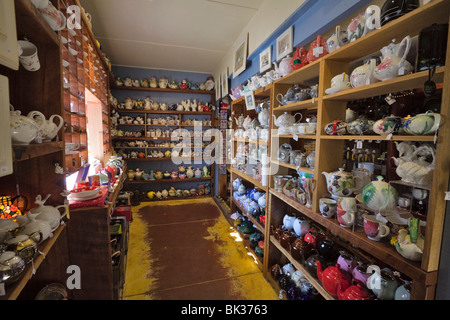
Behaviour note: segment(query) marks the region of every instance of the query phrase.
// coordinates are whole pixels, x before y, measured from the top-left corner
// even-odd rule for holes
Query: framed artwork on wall
[[[278,37],[276,41],[276,59],[277,61],[283,58],[289,54],[292,53],[293,49],[293,28],[292,26],[289,28]]]
[[[265,71],[271,68],[272,64],[272,46],[270,46],[260,53],[260,72],[261,74]]]
[[[244,97],[246,105],[246,109],[249,110],[253,110],[257,107],[256,106],[254,95],[254,92],[252,91],[248,91],[244,93]]]
[[[219,73],[219,75],[214,77],[215,79],[215,90],[216,100],[220,99],[221,97],[221,90],[222,84],[221,80],[221,76]]]
[[[223,72],[222,71],[221,78],[221,96],[222,98],[228,95],[228,68],[227,66]]]
[[[235,47],[233,59],[233,78],[234,78],[245,70],[246,68],[247,49],[248,43],[248,32],[242,40],[238,42],[237,46]]]

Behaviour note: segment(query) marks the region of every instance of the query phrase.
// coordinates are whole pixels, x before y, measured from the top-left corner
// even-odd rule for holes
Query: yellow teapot
[[[147,193],[147,197],[151,200],[153,200],[156,194],[154,191],[150,191]]]

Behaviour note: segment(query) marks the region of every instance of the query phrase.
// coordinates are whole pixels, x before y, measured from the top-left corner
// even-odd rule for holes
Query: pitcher
[[[404,75],[409,73],[413,71],[413,68],[410,62],[406,60],[408,54],[411,47],[411,40],[410,36],[406,36],[398,45],[392,43],[386,46],[381,49],[382,57],[382,62],[375,68],[374,75],[375,78],[381,81],[389,80],[395,78],[400,75]],[[401,53],[403,48],[403,54]]]

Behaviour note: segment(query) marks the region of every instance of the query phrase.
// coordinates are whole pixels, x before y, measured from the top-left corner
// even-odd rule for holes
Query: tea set
[[[51,142],[57,135],[59,131],[64,125],[64,119],[58,115],[51,115],[48,120],[40,111],[32,111],[27,114],[27,116],[21,115],[21,110],[14,110],[14,106],[10,105],[10,121],[12,145],[28,145],[31,143]],[[57,119],[58,123],[54,123],[55,119]]]
[[[176,189],[172,185],[168,190],[166,189],[155,191],[152,190],[147,192],[146,195],[149,200],[154,200],[154,201],[171,199],[176,198],[184,198],[208,195],[211,193],[211,188],[210,184],[202,184],[195,188],[195,187],[188,189]]]
[[[170,172],[168,171],[155,170],[151,169],[148,173],[138,168],[134,170],[129,168],[127,171],[127,176],[129,181],[141,181],[139,180],[149,181],[166,179],[179,180],[190,179],[195,178],[210,177],[210,172],[208,166],[205,165],[201,168],[199,167],[195,169],[191,166],[186,167],[179,165],[178,170],[174,170]]]

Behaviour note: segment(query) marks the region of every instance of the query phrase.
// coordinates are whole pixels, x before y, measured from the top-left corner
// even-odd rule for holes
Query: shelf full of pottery
[[[120,104],[116,98],[112,96],[110,98],[110,104],[118,111],[125,111],[134,112],[139,109],[143,113],[163,113],[167,112],[180,114],[184,113],[191,114],[208,114],[215,111],[215,106],[210,102],[203,102],[198,99],[183,99],[182,101],[175,103],[159,102],[154,100],[150,97],[140,98],[134,99],[130,97],[126,97]]]
[[[269,281],[281,290],[288,300],[313,300],[317,299],[338,300],[409,300],[411,295],[411,287],[414,282],[409,276],[395,268],[385,265],[384,261],[379,261],[340,238],[340,234],[330,231],[318,222],[301,213],[291,201],[286,202],[283,198],[271,192],[270,237],[270,256],[268,262],[270,276]]]
[[[62,144],[57,141],[59,140],[58,133],[65,123],[61,116],[56,114],[52,115],[47,119],[45,115],[38,111],[31,111],[26,115],[22,115],[20,110],[15,110],[11,104],[10,109],[10,117],[11,139],[13,148],[15,152],[15,160],[22,160],[41,155],[62,150]],[[33,146],[39,146],[36,148]]]
[[[153,141],[137,140],[133,141],[121,140],[116,140],[113,145],[118,154],[128,161],[138,160],[149,161],[147,160],[162,161],[179,161],[186,162],[201,158],[202,159],[208,159],[212,157],[210,149],[207,149],[211,144],[200,140],[193,140],[193,143],[189,142],[189,143],[182,142],[178,143],[174,141]]]
[[[183,79],[180,83],[174,80],[170,81],[167,77],[164,76],[158,79],[154,76],[147,78],[137,79],[133,79],[130,77],[126,77],[123,79],[119,77],[116,77],[115,82],[115,89],[129,89],[155,91],[177,91],[190,93],[190,92],[210,94],[213,93],[214,88],[215,84],[213,76],[207,77],[206,81],[200,83],[192,82],[187,79]]]
[[[232,183],[232,202],[235,212],[230,215],[229,218],[240,234],[244,242],[254,254],[259,262],[258,266],[260,267],[264,264],[262,260],[264,256],[265,241],[264,237],[265,233],[266,213],[266,192],[258,187],[253,185],[249,185],[246,181],[247,180],[237,177]]]

